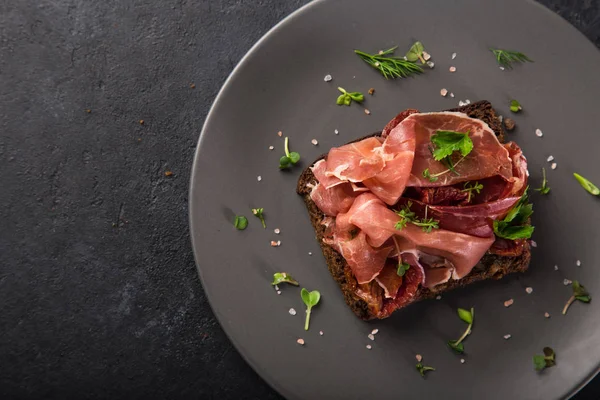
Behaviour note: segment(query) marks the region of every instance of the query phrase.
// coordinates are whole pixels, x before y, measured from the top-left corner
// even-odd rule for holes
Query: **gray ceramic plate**
[[[562,284],[565,278],[581,280],[593,294],[600,293],[599,245],[600,203],[581,188],[571,176],[576,170],[600,183],[598,124],[600,54],[595,47],[563,19],[531,1],[431,0],[409,1],[387,0],[328,0],[314,2],[291,15],[260,40],[238,65],[219,94],[205,124],[194,164],[190,198],[193,245],[203,284],[218,319],[238,350],[267,382],[289,399],[443,398],[448,399],[560,399],[573,394],[597,372],[600,360],[600,307],[576,303],[565,317],[559,313],[572,290]],[[509,137],[521,144],[529,161],[532,187],[539,187],[541,166],[546,166],[552,192],[547,196],[534,195],[537,248],[528,274],[480,284],[445,295],[441,301],[428,301],[408,307],[386,320],[369,323],[358,320],[343,301],[340,291],[328,272],[301,199],[295,193],[296,179],[306,164],[328,149],[382,128],[398,111],[409,107],[429,111],[453,108],[461,100],[490,100],[501,114],[508,114],[509,99],[518,98],[525,110],[515,117],[519,129]],[[413,79],[387,81],[353,54],[354,48],[372,51],[397,45],[406,50],[415,39],[422,41],[435,60],[435,68]],[[270,285],[273,272],[284,270],[294,275],[304,287],[321,290],[322,303],[314,310],[310,332],[303,331],[303,304],[297,287],[283,286],[278,296]],[[466,344],[465,364],[446,347],[446,340],[456,338],[464,327],[454,312],[458,306],[476,308],[476,325]],[[488,47],[518,49],[536,61],[509,71],[500,71]],[[364,93],[373,86],[377,93],[365,101],[372,115],[368,117],[359,106],[336,107],[337,86]],[[292,149],[301,153],[305,164],[289,172],[278,171],[278,160],[284,149],[278,130],[290,137]],[[533,370],[532,357],[548,345],[557,352],[557,366],[538,374]],[[414,368],[417,352],[437,370],[422,379]],[[251,223],[246,231],[236,231],[232,224],[234,213],[247,215]],[[249,210],[264,206],[268,227],[265,231]],[[559,167],[550,171],[546,158],[553,154]],[[440,97],[440,88],[451,90],[456,98]],[[373,343],[366,336],[373,328],[380,329]],[[514,306],[505,309],[503,301],[513,297]],[[272,248],[269,241],[281,239],[281,247]],[[335,79],[327,84],[322,78],[330,73]],[[545,132],[542,139],[534,134],[536,127]],[[295,343],[300,336],[307,343],[302,347]],[[295,317],[288,313],[290,307],[299,311]]]

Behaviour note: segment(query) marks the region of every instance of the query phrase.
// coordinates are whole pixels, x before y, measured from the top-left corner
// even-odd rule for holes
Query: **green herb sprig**
[[[248,222],[247,218],[245,216],[237,215],[236,214],[234,221],[234,227],[239,230],[243,230],[247,228]]]
[[[566,315],[568,309],[575,300],[582,301],[580,302],[588,303],[591,301],[591,297],[583,285],[582,285],[576,280],[572,282],[573,294],[568,300],[563,309],[562,314]]]
[[[422,377],[424,377],[426,372],[433,371],[435,371],[435,368],[428,366],[423,365],[421,361],[416,364],[416,368]]]
[[[254,215],[261,221],[263,228],[267,229],[266,228],[266,224],[264,216],[264,208],[256,208],[252,209],[253,216]]]
[[[306,332],[309,328],[310,317],[312,308],[318,304],[320,300],[320,292],[316,290],[310,292],[306,289],[302,287],[301,293],[301,297],[303,301],[307,308],[306,313],[305,327]]]
[[[541,187],[536,189],[535,190],[539,192],[539,193],[543,195],[548,194],[551,189],[550,188],[548,185],[548,181],[547,181],[545,168],[542,168],[542,174],[543,178]]]
[[[555,353],[553,349],[549,347],[544,347],[543,351],[544,355],[533,355],[533,361],[535,370],[539,372],[545,369],[556,365],[555,358]]]
[[[339,105],[343,105],[350,106],[351,102],[354,101],[358,103],[362,103],[364,100],[364,96],[362,93],[358,92],[347,92],[344,88],[338,87],[338,89],[342,94],[337,97],[336,104]]]
[[[371,54],[358,50],[354,50],[357,55],[364,61],[371,66],[376,69],[387,79],[402,78],[406,78],[414,74],[418,74],[423,73],[423,69],[415,63],[399,57],[394,57],[393,54],[397,47],[397,46],[384,51],[381,51],[377,54]]]
[[[296,286],[300,285],[299,284],[291,275],[284,272],[276,272],[278,273],[274,273],[272,285],[274,286],[283,283],[287,283]]]
[[[513,51],[500,49],[493,49],[493,48],[489,50],[491,50],[495,56],[498,63],[501,66],[508,69],[512,69],[512,64],[515,63],[534,62],[524,54],[520,52]]]
[[[285,155],[280,158],[279,165],[279,169],[286,169],[298,163],[300,159],[299,153],[295,152],[289,152],[289,139],[287,136],[284,141],[284,147]]]
[[[421,227],[424,232],[429,233],[434,229],[439,229],[439,221],[432,218],[427,218],[428,206],[425,210],[425,215],[423,219],[419,219],[414,212],[410,209],[413,203],[409,201],[399,210],[395,211],[396,214],[401,217],[400,221],[396,222],[395,229],[400,230],[406,227],[408,223]]]
[[[470,182],[465,182],[463,191],[461,192],[468,192],[468,195],[467,202],[470,202],[474,191],[475,193],[479,194],[484,187],[482,183],[481,185],[477,180],[474,184]]]
[[[456,340],[452,341],[448,341],[448,346],[461,355],[464,351],[464,347],[463,342],[466,337],[471,333],[474,320],[474,307],[470,311],[460,308],[458,308],[457,312],[460,319],[467,323],[468,327],[460,338]]]
[[[595,185],[587,179],[580,175],[576,173],[573,174],[573,175],[583,188],[591,194],[596,196],[600,195],[600,189]]]
[[[514,113],[517,113],[521,111],[522,109],[522,107],[520,103],[516,100],[511,100],[510,107],[510,111]]]
[[[437,181],[439,176],[443,175],[449,172],[453,172],[457,175],[461,175],[454,168],[463,161],[473,148],[473,143],[469,135],[469,130],[465,133],[452,131],[438,130],[431,138],[432,143],[436,146],[429,148],[434,159],[441,162],[448,168],[441,172],[432,175],[427,167],[422,173],[423,177],[427,178],[431,182]],[[452,156],[454,152],[458,152],[463,156],[455,163],[452,162]]]
[[[530,238],[534,231],[534,227],[527,224],[529,218],[533,213],[532,205],[528,201],[527,188],[523,195],[516,205],[511,209],[503,220],[497,220],[493,221],[493,226],[494,234],[498,237],[505,238],[510,240],[521,239],[526,239]]]

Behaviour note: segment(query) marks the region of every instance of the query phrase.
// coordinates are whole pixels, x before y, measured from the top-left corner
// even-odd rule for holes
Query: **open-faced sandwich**
[[[414,109],[405,110],[388,123],[382,131],[331,150],[303,172],[298,183],[297,192],[303,197],[331,274],[340,286],[348,304],[361,319],[385,318],[397,309],[419,300],[436,296],[445,291],[485,279],[498,279],[510,273],[526,271],[530,260],[530,245],[528,241],[534,229],[530,225],[531,206],[527,201],[527,162],[518,145],[513,142],[505,142],[502,124],[489,102],[483,101],[445,112],[421,113]]]

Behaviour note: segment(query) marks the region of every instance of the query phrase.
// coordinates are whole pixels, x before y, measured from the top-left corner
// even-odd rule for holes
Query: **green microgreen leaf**
[[[417,218],[415,212],[411,211],[412,202],[408,201],[400,210],[395,211],[396,214],[401,217],[400,221],[396,222],[395,229],[400,230],[406,227],[407,223],[412,223],[413,225],[421,227],[424,232],[430,233],[434,229],[439,229],[439,221],[432,218],[427,218],[427,213],[428,207],[426,207],[424,219]]]
[[[584,189],[593,195],[597,196],[600,195],[600,189],[595,185],[587,179],[580,175],[576,173],[573,174],[573,175]]]
[[[456,352],[462,354],[464,351],[464,344],[462,343],[467,336],[471,333],[474,320],[474,308],[471,308],[470,311],[460,308],[458,308],[457,312],[460,319],[467,323],[468,327],[460,338],[456,340],[451,340],[447,342],[450,348],[451,348]]]
[[[514,113],[517,113],[522,110],[522,107],[520,103],[516,100],[511,100],[510,105],[510,111]]]
[[[358,50],[354,50],[357,55],[364,61],[372,67],[378,70],[386,79],[405,78],[415,74],[419,74],[423,72],[422,68],[416,64],[403,58],[393,57],[393,53],[397,47],[394,47],[376,54],[371,54]]]
[[[254,208],[253,210],[252,208],[252,213],[261,221],[263,228],[267,229],[266,228],[266,225],[264,217],[264,208]]]
[[[410,264],[400,261],[398,264],[397,273],[398,276],[403,277],[408,269],[410,268]]]
[[[346,97],[348,97],[344,94],[342,94],[338,96],[336,102],[337,105],[344,105]]]
[[[239,216],[235,216],[234,223],[234,227],[239,230],[245,230],[248,224],[248,221],[246,217],[238,215]]]
[[[425,60],[423,57],[424,47],[422,43],[418,41],[411,46],[409,50],[406,54],[406,58],[408,61],[415,62],[418,60],[420,60],[422,64],[425,64]]]
[[[435,371],[435,368],[428,366],[426,366],[424,365],[420,362],[416,364],[416,368],[419,372],[422,377],[424,377],[426,372],[431,371]]]
[[[279,163],[279,169],[286,169],[299,162],[300,158],[299,153],[295,152],[289,152],[289,138],[285,137],[284,143],[284,147],[285,155],[280,158]]]
[[[490,49],[494,54],[499,65],[505,68],[511,69],[513,63],[534,62],[530,59],[524,54],[519,52],[507,50],[497,49]]]
[[[548,181],[547,181],[545,168],[542,168],[542,174],[543,178],[541,187],[536,189],[535,190],[544,195],[549,193],[550,189],[550,188],[548,185]]]
[[[338,89],[342,94],[337,98],[336,103],[338,105],[343,105],[350,106],[350,105],[352,101],[356,101],[358,103],[362,103],[364,100],[364,96],[362,93],[358,92],[347,92],[344,88],[338,87]]]
[[[533,361],[535,370],[539,372],[545,369],[556,365],[555,357],[555,353],[553,349],[549,347],[544,347],[543,350],[544,355],[533,355]]]
[[[316,290],[310,292],[306,289],[302,287],[301,293],[301,297],[303,301],[307,308],[306,312],[305,331],[309,329],[310,318],[312,307],[318,304],[320,300],[320,293]]]
[[[423,177],[424,177],[430,181],[431,182],[435,182],[439,179],[438,178],[437,176],[432,176],[429,171],[429,168],[426,168],[422,173]]]
[[[278,273],[274,273],[272,285],[274,286],[283,283],[287,283],[296,286],[300,285],[299,284],[292,276],[284,272],[276,272]]]
[[[588,292],[583,285],[581,285],[577,280],[573,280],[572,285],[573,295],[569,298],[563,309],[562,314],[565,316],[571,304],[576,300],[586,303],[589,303],[591,300],[591,296]]]

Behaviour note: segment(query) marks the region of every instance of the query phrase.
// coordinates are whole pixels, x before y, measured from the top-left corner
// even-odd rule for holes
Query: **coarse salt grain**
[[[504,117],[502,116],[504,115],[499,115],[498,118],[499,122],[503,122]]]
[[[377,334],[378,333],[378,329],[373,329],[371,333],[373,335]]]
[[[279,295],[281,295],[281,291],[279,290],[278,289],[276,293]]]
[[[277,292],[279,289],[278,285],[275,285],[274,288]]]
[[[301,345],[304,345],[305,343],[305,342],[302,338],[298,338],[300,339],[297,339],[297,343]]]
[[[276,234],[280,234],[280,230],[281,229],[277,228],[275,229],[274,230],[275,235]]]
[[[258,177],[257,175],[257,181],[259,181],[259,183],[262,179],[263,178],[259,175]]]
[[[525,290],[527,294],[531,294],[533,292],[533,288],[531,287],[527,287]]]
[[[450,95],[451,98],[454,98],[455,97],[454,93],[451,92]]]
[[[549,157],[548,155],[547,162],[550,162],[554,160],[554,158],[551,154]]]
[[[276,247],[278,246],[278,242],[274,241],[271,241],[270,244],[272,247]]]
[[[422,360],[422,356],[419,354],[418,353],[415,357],[417,361],[417,362],[421,362]]]
[[[371,348],[372,350],[372,346],[370,345],[366,345],[366,348],[370,350]]]
[[[501,66],[498,68],[503,71],[505,70],[505,68]]]
[[[460,108],[461,107],[465,105],[465,104],[461,99],[458,104]]]
[[[463,365],[465,363],[465,359],[461,359],[460,361]]]
[[[311,143],[316,146],[317,144],[318,146],[318,141],[315,139],[313,139],[312,138]]]
[[[531,240],[530,243],[531,246],[535,248],[537,248],[537,242],[536,242],[533,240]]]
[[[325,76],[324,79],[325,82],[329,82],[333,79],[331,75],[329,74]]]
[[[290,308],[289,310],[289,314],[293,316],[296,315],[297,312],[296,311],[294,308]]]
[[[511,335],[510,334],[506,334],[505,336],[504,334],[504,339],[507,340],[511,338]]]
[[[279,239],[277,242],[277,246],[280,246],[281,245],[281,241]]]
[[[422,55],[424,59],[424,60],[428,61],[431,57],[432,56],[428,53],[424,51],[423,51]]]
[[[551,165],[551,169],[555,170],[557,167],[557,163],[552,163]]]
[[[512,299],[510,299],[506,301],[505,300],[504,305],[506,307],[510,307],[514,302],[514,300]]]
[[[311,256],[312,256],[312,252],[308,252],[308,255]]]
[[[558,265],[555,265],[554,268],[555,272],[556,271],[559,269]]]
[[[448,92],[448,90],[444,88],[440,90],[440,91],[441,96],[445,96],[443,97],[447,96]]]
[[[465,105],[467,105],[471,104],[471,101],[468,99],[465,100]]]
[[[280,137],[282,137],[283,134],[282,131],[278,131],[277,135]]]
[[[442,296],[441,295],[437,295],[436,298],[436,300],[441,300],[442,298]]]
[[[374,339],[375,341],[375,338],[373,334],[370,334],[369,333],[368,338],[373,341]]]
[[[364,109],[365,114],[370,115],[371,114],[370,110],[366,109]]]
[[[319,334],[322,336],[324,335],[322,334],[324,334],[322,330],[318,332],[320,333]]]
[[[454,72],[456,71],[456,67],[455,66],[451,66],[449,69],[450,72]]]
[[[339,133],[338,129],[335,129],[334,132],[337,136]]]
[[[432,61],[427,61],[427,63],[426,63],[430,69],[433,69],[435,65],[436,64]]]
[[[455,51],[453,54],[452,52],[451,59],[454,60],[456,58],[457,54]]]
[[[563,284],[566,286],[571,284],[573,282],[570,280],[565,278],[563,281]]]
[[[550,318],[550,314],[547,312],[544,313],[545,318]]]
[[[581,261],[579,260],[577,260],[576,263],[577,266],[581,266]]]
[[[536,129],[535,132],[536,136],[541,137],[543,136],[543,132],[539,129]]]
[[[269,146],[269,150],[274,150],[274,146]]]

